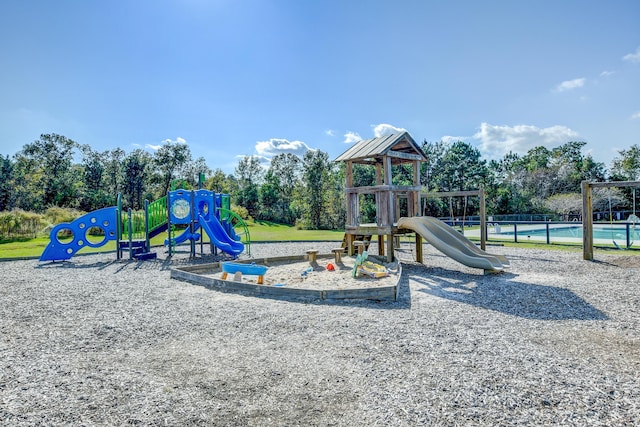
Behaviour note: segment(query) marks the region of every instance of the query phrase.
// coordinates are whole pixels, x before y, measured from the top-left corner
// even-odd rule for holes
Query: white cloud
[[[612,75],[616,73],[614,71],[604,70],[606,71],[602,71],[600,74],[601,77],[607,77]]]
[[[532,148],[539,146],[544,146],[548,148],[552,148],[578,138],[579,134],[568,127],[558,125],[545,128],[540,128],[532,125],[500,126],[493,125],[486,123],[482,123],[480,127],[480,131],[474,135],[474,139],[480,140],[478,149],[486,157],[490,159],[497,159],[502,157],[510,151],[519,154],[524,154]]]
[[[452,136],[446,135],[441,138],[441,141],[447,143],[447,144],[451,144],[455,143],[459,141],[466,141],[471,138],[466,137],[454,136]]]
[[[156,151],[160,148],[165,144],[187,144],[187,142],[184,138],[180,137],[177,137],[175,141],[169,138],[166,139],[161,141],[163,145],[145,144],[144,148],[150,149]]]
[[[272,138],[266,141],[258,141],[255,146],[258,156],[269,157],[284,153],[292,153],[300,157],[304,156],[307,151],[312,150],[303,141],[289,141],[285,139]]]
[[[187,142],[184,138],[180,137],[177,137],[176,140],[171,140],[173,139],[168,138],[162,141],[165,144],[172,144],[170,143],[179,144],[186,144]]]
[[[387,135],[401,133],[406,131],[406,129],[396,127],[392,125],[383,123],[376,125],[372,125],[375,138]]]
[[[635,52],[636,53],[630,53],[622,57],[624,58],[621,59],[634,63],[640,63],[640,47],[638,47]]]
[[[361,136],[357,133],[355,132],[349,131],[344,135],[345,139],[344,142],[348,144],[350,144],[362,140]]]
[[[632,114],[631,119],[640,119],[640,111],[637,111]]]
[[[324,133],[328,136],[332,137],[336,135],[335,134],[334,130],[330,129],[327,130],[326,129]]]
[[[558,85],[555,89],[556,92],[563,92],[568,90],[572,90],[578,88],[583,87],[586,82],[586,78],[578,78],[576,79],[564,81]]]

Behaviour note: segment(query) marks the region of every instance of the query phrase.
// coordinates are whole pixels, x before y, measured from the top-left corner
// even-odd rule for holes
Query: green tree
[[[113,198],[105,191],[106,185],[105,181],[106,165],[105,159],[108,159],[108,152],[99,152],[95,151],[88,145],[83,145],[80,147],[82,154],[82,168],[83,186],[81,191],[79,209],[86,211],[90,211],[106,207]]]
[[[263,180],[264,172],[259,160],[256,156],[244,156],[239,162],[235,170],[235,174],[238,184],[238,188],[236,194],[236,200],[238,205],[243,206],[247,209],[252,217],[259,216],[259,187]]]
[[[272,169],[270,167],[265,176],[264,181],[260,188],[259,194],[260,206],[260,214],[258,218],[275,222],[286,223],[284,219],[279,216],[280,211],[279,206],[280,183],[278,178]]]
[[[125,151],[119,148],[116,148],[104,153],[105,157],[104,156],[105,169],[103,175],[103,179],[104,185],[103,190],[110,201],[109,201],[108,205],[115,205],[116,201],[117,195],[123,191],[123,182],[124,180],[122,164],[126,155]]]
[[[630,181],[640,180],[640,145],[634,144],[629,149],[618,151],[619,156],[615,157],[612,164],[612,169],[611,171],[612,179],[617,180],[632,180]]]
[[[78,144],[74,141],[61,135],[53,134],[42,134],[39,139],[30,144],[26,144],[16,156],[17,161],[20,165],[18,169],[20,173],[19,178],[24,185],[23,190],[27,193],[32,192],[40,197],[34,198],[27,194],[23,193],[22,203],[21,207],[26,210],[41,211],[49,206],[72,207],[77,207],[77,181],[81,180],[76,175],[76,171],[73,167],[73,157]]]
[[[152,180],[156,185],[156,196],[160,197],[168,192],[171,185],[171,181],[177,178],[185,178],[179,174],[184,170],[185,166],[191,162],[191,153],[189,147],[183,143],[176,143],[169,141],[160,147],[155,153],[153,157],[154,174]]]
[[[123,198],[123,203],[128,207],[134,210],[138,210],[143,208],[145,195],[147,191],[148,174],[150,165],[152,164],[152,157],[146,152],[140,149],[136,149],[125,158],[123,164],[123,173],[124,177],[122,194]]]
[[[0,156],[0,212],[9,210],[13,208],[14,194],[14,178],[13,173],[14,167],[14,163],[9,156],[3,157]]]
[[[275,192],[271,197],[274,201],[274,219],[277,218],[279,222],[289,224],[294,224],[298,216],[299,212],[295,207],[293,200],[296,188],[300,186],[300,179],[302,171],[302,162],[299,157],[291,153],[282,153],[272,158],[269,170],[265,181],[270,183],[270,187],[265,188],[265,190]]]
[[[188,162],[183,169],[182,175],[193,188],[198,188],[199,179],[202,174],[205,178],[206,183],[206,177],[212,173],[212,170],[207,166],[206,161],[203,157],[199,157],[193,161]]]
[[[319,150],[310,150],[305,153],[303,160],[303,170],[304,192],[303,199],[305,202],[304,220],[313,228],[318,229],[322,228],[323,222],[323,215],[325,211],[325,195],[324,190],[327,183],[329,174],[331,170],[328,154]]]
[[[205,188],[206,188],[217,193],[230,194],[234,193],[237,188],[236,178],[232,175],[227,175],[219,168],[214,170],[210,176],[206,179],[205,184]]]

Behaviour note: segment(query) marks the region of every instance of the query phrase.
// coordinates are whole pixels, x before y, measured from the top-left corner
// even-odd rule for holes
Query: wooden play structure
[[[346,183],[345,187],[347,215],[344,244],[349,255],[353,255],[357,248],[359,254],[366,249],[373,235],[377,236],[379,256],[385,256],[388,261],[393,261],[395,236],[404,234],[415,233],[416,260],[422,263],[422,234],[430,235],[430,243],[444,251],[451,245],[458,248],[449,255],[470,266],[492,270],[502,269],[508,262],[486,253],[475,251],[475,245],[447,226],[443,229],[441,224],[421,216],[421,200],[423,188],[420,183],[420,163],[427,160],[426,155],[407,132],[360,141],[335,159],[346,163]],[[486,230],[484,189],[479,190],[436,193],[429,193],[429,197],[480,197],[481,249],[485,249]],[[354,187],[354,168],[357,164],[375,167],[375,185]],[[375,223],[361,222],[361,198],[365,195],[373,195],[375,199]],[[410,164],[412,185],[393,185],[393,166]],[[405,223],[404,227],[398,225],[399,219]],[[415,228],[421,229],[425,233],[420,233]]]
[[[582,214],[583,236],[583,260],[594,260],[593,247],[593,214],[592,191],[593,188],[630,187],[640,188],[640,181],[624,181],[602,182],[593,182],[583,181],[581,185],[582,187]]]
[[[389,261],[393,261],[393,236],[399,232],[394,224],[400,216],[419,216],[421,186],[419,177],[421,161],[427,161],[426,156],[407,131],[399,134],[388,135],[358,142],[334,160],[346,163],[346,200],[347,216],[345,230],[347,250],[349,255],[354,254],[354,241],[370,238],[374,235],[378,236],[379,255],[386,256]],[[375,185],[369,186],[354,187],[353,168],[356,163],[375,167],[376,175]],[[375,195],[376,223],[360,223],[360,195],[371,194]],[[392,185],[392,166],[411,163],[413,174],[413,185],[406,186]],[[400,202],[403,198],[407,200],[405,212],[400,212]]]

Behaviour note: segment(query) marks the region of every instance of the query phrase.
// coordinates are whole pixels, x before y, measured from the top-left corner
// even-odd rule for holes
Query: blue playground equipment
[[[156,258],[157,254],[151,251],[150,239],[162,232],[167,231],[169,237],[165,241],[170,257],[176,245],[189,240],[191,245],[191,256],[196,256],[195,242],[199,240],[203,246],[201,229],[208,236],[212,253],[217,254],[218,249],[234,258],[245,250],[249,253],[250,238],[248,228],[242,219],[230,210],[230,195],[219,194],[206,190],[177,190],[168,192],[166,196],[151,203],[145,201],[144,210],[135,212],[131,210],[123,211],[121,197],[118,196],[117,205],[90,212],[68,223],[60,223],[53,227],[50,233],[50,241],[40,257],[40,261],[61,261],[68,260],[84,247],[99,248],[111,241],[116,241],[117,259],[121,259],[125,251],[129,251],[129,259],[143,260]],[[176,236],[171,236],[184,225],[188,226]],[[237,234],[234,226],[242,230]],[[241,242],[243,236],[245,243]]]
[[[206,234],[212,247],[213,254],[219,249],[223,252],[235,257],[245,250],[245,246],[233,226],[233,221],[244,226],[244,231],[248,236],[248,230],[243,221],[223,205],[229,206],[229,195],[215,194],[210,191],[202,190],[177,190],[168,192],[169,220],[169,236],[165,243],[169,248],[169,255],[171,255],[171,248],[175,245],[189,240],[191,245],[191,253],[195,256],[195,242],[199,240],[202,244],[202,231]],[[178,236],[172,237],[173,226],[183,226],[188,225]]]

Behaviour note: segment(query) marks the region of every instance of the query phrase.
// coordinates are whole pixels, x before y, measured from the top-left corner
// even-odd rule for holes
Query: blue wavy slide
[[[199,219],[199,224],[206,233],[211,241],[215,245],[224,252],[234,256],[238,255],[244,251],[244,244],[235,240],[228,235],[219,221],[216,217],[212,216],[212,219],[207,222],[200,214]]]
[[[172,239],[173,244],[176,245],[180,244],[187,240],[191,239],[196,240],[196,241],[200,239],[200,235],[198,233],[194,233],[192,234],[189,229],[190,228],[186,228],[182,233]],[[166,247],[169,243],[169,240],[165,239],[164,244]]]

